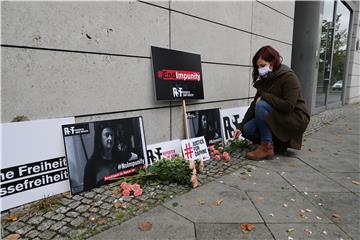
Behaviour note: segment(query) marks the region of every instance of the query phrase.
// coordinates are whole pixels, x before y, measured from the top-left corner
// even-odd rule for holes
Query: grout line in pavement
[[[355,192],[346,186],[339,182],[335,180],[337,179],[335,179],[331,178],[331,177],[326,175],[326,177],[330,178],[331,180],[335,182],[341,186],[349,191],[349,192],[357,194],[356,193],[358,192]],[[324,176],[326,173],[325,171]]]
[[[176,214],[180,216],[193,223],[194,224],[196,223],[194,222],[188,218],[175,211],[170,208],[166,206],[162,203],[160,206],[162,206],[167,209]]]
[[[183,218],[187,220],[193,224],[194,229],[194,233],[195,239],[197,239],[196,224],[195,222],[184,216],[168,207],[164,205],[164,203],[163,203],[159,206],[161,206],[170,211]]]
[[[351,190],[341,184],[340,184],[336,181],[328,176],[323,172],[322,172],[309,164],[302,160],[303,159],[298,158],[299,160],[313,169],[320,174],[333,182],[337,184],[341,187],[342,187],[351,192],[352,192]],[[339,193],[337,192],[331,192],[334,193]],[[344,193],[343,191],[342,193]]]
[[[250,196],[249,196],[247,191],[244,191],[246,195],[249,199],[250,201],[253,205],[256,210],[261,218],[263,220],[264,224],[272,236],[274,240],[275,239],[276,239],[274,235],[270,229],[267,223],[257,207],[256,206],[254,202],[253,201]]]

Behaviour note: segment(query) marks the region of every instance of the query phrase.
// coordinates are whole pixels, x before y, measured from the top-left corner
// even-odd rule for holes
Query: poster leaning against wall
[[[84,191],[97,187],[109,182],[109,180],[134,173],[137,168],[142,168],[146,162],[146,149],[142,117],[130,118],[65,125],[62,126],[70,179],[70,186],[72,194],[78,193]]]
[[[206,145],[211,145],[222,142],[220,123],[220,113],[218,108],[213,108],[215,109],[210,109],[194,111],[187,111],[187,117],[190,137],[192,138],[204,136],[206,141]]]
[[[0,159],[1,167],[0,176],[1,184],[0,209],[2,211],[57,194],[69,191],[68,173],[62,134],[61,126],[65,124],[72,124],[76,121],[73,116],[68,118],[60,118],[8,123],[4,123],[0,124]]]

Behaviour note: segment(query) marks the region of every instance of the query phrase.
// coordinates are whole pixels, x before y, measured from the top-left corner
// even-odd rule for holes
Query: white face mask
[[[270,66],[266,66],[264,67],[258,68],[259,75],[263,77],[267,75],[268,73],[272,71],[269,67]]]

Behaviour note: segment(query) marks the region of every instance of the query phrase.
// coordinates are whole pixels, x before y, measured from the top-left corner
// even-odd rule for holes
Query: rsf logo
[[[173,90],[173,97],[183,97],[183,88],[179,87],[178,88],[174,87]]]
[[[75,133],[75,127],[73,126],[71,127],[66,127],[62,128],[64,129],[64,134],[65,136],[72,135]]]

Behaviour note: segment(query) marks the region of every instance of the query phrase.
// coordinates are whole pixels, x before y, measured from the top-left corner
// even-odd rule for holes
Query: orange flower
[[[133,192],[140,190],[141,188],[142,187],[138,184],[136,183],[132,185],[129,186],[131,186],[131,190],[135,191]]]
[[[220,155],[220,151],[219,150],[215,150],[213,151],[215,155]]]
[[[130,196],[130,190],[126,189],[122,192],[123,197],[124,196]]]
[[[191,169],[195,169],[195,162],[193,160],[189,160],[189,168]]]
[[[223,155],[225,161],[227,162],[231,160],[231,158],[228,152],[224,152]]]
[[[142,195],[143,190],[141,188],[134,191],[134,196],[137,197],[141,195]]]
[[[191,180],[193,187],[194,188],[198,187],[198,180],[196,175],[194,173],[191,178]]]
[[[203,159],[200,159],[200,162],[199,173],[203,173],[204,169],[204,163]]]
[[[220,155],[216,155],[213,159],[217,161],[220,161],[221,160],[221,156]]]

